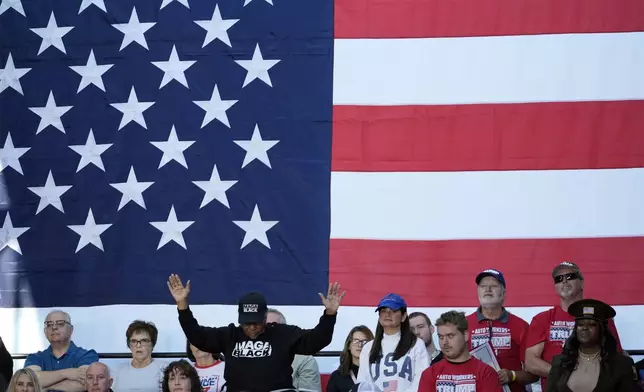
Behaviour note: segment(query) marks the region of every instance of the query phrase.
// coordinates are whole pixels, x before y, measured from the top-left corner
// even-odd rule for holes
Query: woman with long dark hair
[[[637,392],[636,381],[632,359],[619,353],[617,347],[617,341],[608,328],[608,320],[613,318],[616,313],[612,307],[600,301],[591,299],[582,299],[570,305],[568,311],[575,319],[575,326],[563,349],[562,354],[554,357],[547,381],[546,392]]]
[[[407,305],[403,298],[396,294],[388,294],[380,302],[376,309],[379,315],[378,324],[376,328],[375,338],[364,346],[360,355],[360,365],[357,379],[358,383],[368,383],[373,384],[381,390],[385,390],[393,392],[417,392],[422,372],[430,366],[430,360],[424,342],[416,337],[411,329],[407,311]]]
[[[345,341],[344,347],[340,357],[340,364],[338,368],[331,373],[325,392],[349,392],[355,384],[359,370],[360,358],[360,354],[364,345],[375,338],[370,329],[364,325],[360,325],[351,329]]]

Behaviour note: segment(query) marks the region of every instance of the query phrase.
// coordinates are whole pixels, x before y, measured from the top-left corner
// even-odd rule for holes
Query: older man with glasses
[[[541,377],[542,391],[546,389],[546,379],[550,370],[553,357],[562,353],[563,346],[574,328],[575,320],[568,312],[569,305],[583,298],[584,278],[578,265],[572,262],[564,261],[556,266],[553,270],[552,275],[555,290],[560,299],[559,305],[538,314],[532,319],[525,342],[525,366],[528,371]],[[618,352],[623,352],[613,318],[608,323],[608,328],[617,340]]]
[[[44,323],[44,332],[47,339],[50,343],[49,347],[43,351],[31,354],[27,357],[24,366],[35,371],[43,390],[52,391],[78,392],[87,390],[86,383],[86,371],[89,365],[100,360],[95,350],[89,350],[76,346],[71,339],[74,328],[68,313],[56,310],[48,314]]]

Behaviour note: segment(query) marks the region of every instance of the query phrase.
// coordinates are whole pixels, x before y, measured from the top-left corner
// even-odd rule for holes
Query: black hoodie
[[[265,392],[282,389],[293,389],[291,365],[295,354],[314,355],[331,343],[336,319],[336,315],[322,315],[317,326],[309,331],[296,326],[272,323],[267,324],[263,333],[255,339],[251,339],[245,335],[241,326],[236,326],[232,323],[225,327],[214,328],[200,326],[189,308],[184,310],[178,310],[180,324],[189,342],[202,351],[213,353],[223,353],[225,358],[224,376],[228,392]]]

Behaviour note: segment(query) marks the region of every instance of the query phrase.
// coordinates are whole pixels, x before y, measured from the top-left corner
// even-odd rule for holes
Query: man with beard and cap
[[[538,381],[539,377],[528,372],[523,369],[524,342],[528,329],[528,323],[505,309],[504,302],[507,288],[505,279],[502,273],[495,269],[486,269],[477,275],[475,279],[480,307],[467,317],[469,334],[470,350],[489,342],[494,350],[498,363],[501,368],[498,373],[501,384],[508,385],[512,392],[525,392],[525,386]]]
[[[555,290],[560,299],[559,304],[550,309],[535,315],[530,324],[525,344],[525,360],[526,370],[541,377],[542,390],[545,390],[548,374],[551,369],[552,357],[561,354],[563,345],[571,334],[575,324],[574,317],[568,313],[568,307],[575,302],[583,299],[584,279],[578,265],[572,262],[564,261],[556,266],[553,270],[552,275]],[[618,334],[613,320],[609,319],[607,325],[617,342],[618,351],[623,352]]]
[[[244,392],[295,391],[292,378],[292,364],[295,354],[310,355],[316,354],[331,343],[338,309],[346,292],[340,293],[339,283],[330,284],[326,298],[322,293],[318,293],[325,308],[317,326],[309,330],[305,330],[296,326],[266,322],[268,309],[266,300],[260,293],[250,293],[242,297],[239,302],[239,326],[232,324],[217,328],[200,326],[188,306],[188,297],[190,290],[190,280],[184,286],[178,275],[171,274],[167,283],[170,292],[176,302],[181,326],[189,342],[200,350],[212,353],[223,353],[226,363],[224,374],[227,392]]]
[[[613,319],[616,314],[615,309],[602,301],[591,299],[582,299],[570,305],[567,311],[575,321],[573,331],[564,346],[561,355],[554,356],[544,392],[635,392],[637,388],[637,377],[632,359],[617,352],[617,341],[608,329],[608,321]]]

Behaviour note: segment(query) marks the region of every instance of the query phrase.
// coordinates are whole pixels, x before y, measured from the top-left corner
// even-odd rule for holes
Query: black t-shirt
[[[291,365],[295,354],[314,355],[331,343],[336,319],[336,315],[322,315],[317,326],[309,331],[295,326],[272,323],[267,324],[263,333],[256,339],[250,339],[244,333],[242,327],[231,324],[225,327],[216,328],[199,326],[190,309],[179,310],[179,322],[189,342],[202,351],[213,353],[222,353],[226,359],[224,375],[228,392],[265,392],[281,389],[293,389]]]

